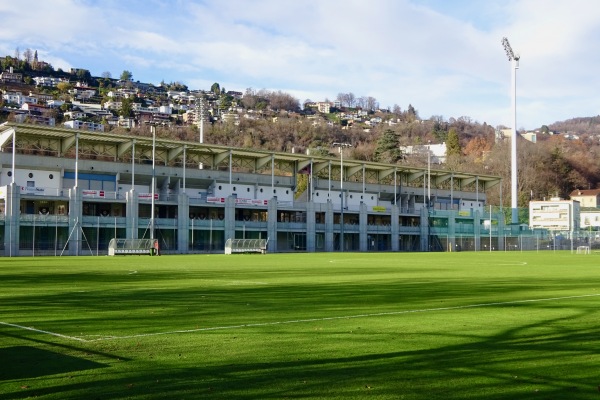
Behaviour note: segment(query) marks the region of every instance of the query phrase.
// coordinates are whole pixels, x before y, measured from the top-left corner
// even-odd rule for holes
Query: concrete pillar
[[[126,239],[137,239],[138,237],[139,206],[139,200],[137,192],[133,189],[132,189],[126,193]]]
[[[178,196],[178,209],[177,216],[178,214],[177,227],[177,251],[181,254],[185,254],[189,252],[189,233],[190,227],[189,220],[189,197],[184,193],[180,193]]]
[[[268,212],[267,225],[268,238],[267,252],[278,252],[277,222],[277,215],[278,211],[277,206],[277,197],[274,197],[269,200],[268,205]]]
[[[421,251],[425,252],[429,251],[429,220],[428,209],[422,206],[420,216],[420,225]]]
[[[481,216],[479,211],[474,209],[473,214],[473,225],[474,239],[474,243],[475,251],[480,251],[481,249]]]
[[[19,238],[20,232],[19,226],[20,212],[20,186],[13,183],[6,186],[5,195],[5,236],[4,241],[5,249],[4,256],[19,256],[19,248],[20,242]]]
[[[456,247],[456,231],[455,227],[456,225],[456,221],[455,214],[452,212],[448,217],[448,243],[446,251],[455,251]]]
[[[82,254],[82,200],[81,188],[75,186],[69,192],[69,221],[68,254],[74,256],[78,256]]]
[[[399,217],[400,213],[400,209],[397,205],[393,205],[391,212],[391,251],[397,252],[400,248],[399,240],[400,238],[399,232],[400,230],[399,226],[400,222]]]
[[[306,244],[306,248],[307,252],[316,252],[316,218],[315,205],[313,201],[310,201],[306,203]]]
[[[230,196],[225,199],[224,212],[224,237],[225,243],[229,239],[235,239],[235,203],[236,197]]]
[[[325,206],[326,210],[325,217],[325,252],[334,252],[334,234],[333,230],[334,230],[333,226],[334,216],[333,205],[331,201],[328,201]]]
[[[505,239],[504,241],[505,225],[504,216],[502,213],[498,213],[497,216],[498,223],[497,228],[497,247],[499,251],[501,251],[505,250]]]
[[[359,209],[359,251],[364,252],[368,251],[368,216],[367,207],[365,203],[361,202]]]

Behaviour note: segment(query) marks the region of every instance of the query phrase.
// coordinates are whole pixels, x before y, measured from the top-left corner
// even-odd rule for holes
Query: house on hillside
[[[318,102],[317,104],[316,102],[317,110],[321,113],[327,114],[330,113],[331,105],[331,103],[327,102]]]
[[[510,139],[512,136],[512,128],[507,128],[505,129],[497,129],[495,133],[496,143],[501,141]],[[532,143],[537,143],[537,133],[533,131],[530,131],[525,133],[521,134],[517,132],[517,135],[528,141]]]
[[[600,207],[600,189],[592,189],[586,190],[578,189],[571,192],[570,195],[571,200],[575,200],[580,202],[581,207],[592,207],[596,208]]]
[[[439,144],[416,145],[406,146],[400,146],[401,151],[405,154],[410,155],[423,155],[424,157],[429,154],[431,163],[436,164],[441,164],[446,162],[446,157],[447,147],[445,142]]]
[[[23,78],[23,74],[19,73],[15,73],[14,74],[13,69],[12,67],[8,70],[10,71],[5,71],[1,73],[0,74],[0,82],[5,83],[18,83],[22,82]]]

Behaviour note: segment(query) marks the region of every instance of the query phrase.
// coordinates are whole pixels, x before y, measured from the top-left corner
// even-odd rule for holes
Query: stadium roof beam
[[[308,172],[308,168],[312,165],[311,174],[316,176],[332,166],[332,174],[341,167],[340,159],[327,156],[309,155],[301,153],[285,153],[238,148],[194,142],[185,142],[163,138],[156,138],[156,155],[158,164],[167,165],[178,157],[186,146],[186,164],[199,163],[204,164],[203,175],[207,171],[221,169],[231,153],[233,167],[258,174],[269,175],[274,171],[279,176],[286,176],[301,172]],[[62,157],[75,146],[77,134],[80,153],[91,156],[100,155],[107,161],[118,161],[135,147],[134,159],[138,162],[150,159],[152,140],[151,136],[130,136],[99,132],[92,132],[44,126],[7,122],[0,125],[0,147],[6,148],[12,141],[12,129],[15,130],[17,153],[30,149],[44,151],[46,155]],[[344,167],[346,178],[360,175],[366,184],[379,184],[393,174],[397,176],[396,183],[408,184],[421,179],[427,174],[427,168],[353,160],[344,158]],[[496,176],[434,170],[431,175],[436,185],[452,178],[457,187],[464,187],[477,181],[477,187],[487,189],[499,184],[502,178]],[[274,168],[267,168],[272,163]]]

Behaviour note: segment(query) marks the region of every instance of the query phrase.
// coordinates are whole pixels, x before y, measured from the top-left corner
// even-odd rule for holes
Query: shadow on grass
[[[593,327],[579,328],[578,321],[596,311],[588,310],[574,313],[570,318],[547,319],[541,322],[518,324],[492,335],[478,334],[476,328],[471,332],[452,333],[423,329],[421,334],[431,336],[428,348],[412,349],[401,334],[372,339],[373,332],[318,335],[313,331],[263,332],[264,340],[281,349],[270,356],[254,357],[240,354],[240,359],[202,361],[202,346],[191,346],[182,351],[192,351],[196,353],[193,361],[177,363],[173,360],[152,361],[142,354],[133,363],[139,365],[126,371],[107,371],[97,380],[61,383],[48,387],[14,392],[3,399],[16,399],[22,396],[58,398],[139,399],[187,398],[218,399],[359,399],[364,398],[393,399],[482,399],[491,400],[514,399],[598,399],[597,332]],[[352,348],[355,354],[342,356],[331,343],[344,341],[348,344],[373,341],[373,346],[365,345]],[[232,339],[232,335],[214,334],[208,341],[220,341],[223,348]],[[435,335],[453,336],[455,344],[436,342]],[[375,346],[376,340],[385,340],[385,346]]]
[[[36,378],[44,376],[106,367],[106,365],[82,358],[30,346],[13,346],[11,347],[0,348],[0,358],[4,366],[0,371],[0,381],[6,380]]]

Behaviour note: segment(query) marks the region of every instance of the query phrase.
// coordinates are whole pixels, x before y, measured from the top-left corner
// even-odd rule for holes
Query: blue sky
[[[521,57],[517,78],[517,128],[529,129],[575,117],[600,115],[600,2],[593,0],[312,0],[297,1],[275,0],[117,0],[0,0],[0,53],[13,56],[16,48],[37,50],[40,58],[57,68],[86,67],[96,77],[107,71],[118,78],[124,70],[132,71],[134,80],[152,83],[180,81],[192,89],[208,89],[215,81],[228,90],[264,89],[288,92],[300,100],[334,100],[338,94],[352,92],[356,97],[373,96],[384,107],[413,105],[421,117],[441,116],[445,119],[464,117],[494,126],[511,124],[511,67],[501,43],[502,37],[508,37],[513,48]]]

